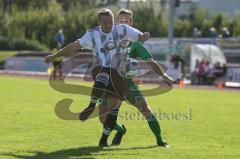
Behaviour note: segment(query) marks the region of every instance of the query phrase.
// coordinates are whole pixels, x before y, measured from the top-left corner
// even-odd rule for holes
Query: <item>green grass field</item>
[[[155,146],[155,139],[148,126],[147,121],[137,118],[130,120],[130,116],[125,117],[126,113],[131,114],[138,113],[136,108],[126,104],[122,105],[119,121],[126,125],[128,131],[119,147],[112,147],[102,149],[98,148],[98,141],[102,131],[102,127],[97,118],[85,122],[75,121],[66,121],[58,118],[54,112],[55,103],[64,98],[70,98],[74,99],[72,111],[79,112],[82,108],[88,104],[89,97],[83,96],[59,93],[49,87],[47,80],[19,78],[13,77],[0,77],[0,122],[1,126],[0,133],[0,159],[10,158],[31,159],[59,159],[72,158],[76,159],[81,158],[104,158],[108,159],[113,158],[125,158],[144,159],[148,158],[171,159],[239,159],[240,157],[240,100],[240,93],[236,92],[183,89],[174,89],[166,94],[147,98],[153,110],[157,113],[161,107],[162,112],[169,113],[187,113],[191,110],[191,117],[186,120],[166,119],[160,120],[163,135],[172,147],[168,149],[162,148]]]

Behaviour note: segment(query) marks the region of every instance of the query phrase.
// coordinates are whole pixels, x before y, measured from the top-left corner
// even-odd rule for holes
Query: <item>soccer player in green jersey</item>
[[[160,146],[165,147],[169,147],[169,146],[163,139],[161,135],[161,129],[158,121],[156,117],[147,102],[144,96],[135,83],[131,77],[127,77],[125,81],[124,87],[125,91],[125,97],[128,102],[136,107],[143,114],[147,121],[151,130],[155,136],[156,137],[157,145]],[[161,67],[157,62],[153,60],[152,56],[148,50],[143,46],[141,42],[132,42],[129,57],[135,59],[140,58],[145,61],[150,65],[153,70],[163,77],[163,79],[167,81],[172,83],[173,81],[170,77],[166,75]],[[132,16],[132,12],[130,10],[122,9],[118,12],[117,21],[117,23],[122,24],[126,24],[132,26],[133,22]],[[117,132],[114,138],[113,137],[112,145],[119,145],[121,142],[122,136],[126,133],[126,129],[124,125],[116,122],[115,126],[114,128]],[[108,108],[108,99],[103,97],[99,106],[99,117],[101,122],[104,123],[106,119],[106,117],[110,114],[106,114],[106,112],[110,111],[111,108]]]

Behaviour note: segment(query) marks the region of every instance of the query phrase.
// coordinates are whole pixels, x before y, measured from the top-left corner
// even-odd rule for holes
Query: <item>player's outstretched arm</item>
[[[162,76],[164,80],[165,80],[172,83],[173,82],[175,81],[165,73],[163,69],[156,61],[151,58],[151,60],[150,58],[147,62],[153,70],[155,72]]]
[[[52,60],[53,62],[55,58],[65,56],[76,51],[80,50],[81,46],[79,42],[78,41],[74,41],[76,42],[71,43],[63,48],[64,49],[59,50],[56,54],[46,56],[45,58],[45,62],[48,63],[52,62]]]
[[[135,41],[139,41],[144,42],[150,38],[150,33],[148,32],[142,32],[135,28],[131,27],[127,25],[122,25],[126,27],[126,31],[128,39],[129,40],[134,42]]]

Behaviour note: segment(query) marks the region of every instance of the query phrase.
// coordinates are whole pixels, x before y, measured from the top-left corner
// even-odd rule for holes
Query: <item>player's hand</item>
[[[54,60],[54,56],[53,55],[49,55],[45,57],[45,62],[48,63],[52,62]]]
[[[138,40],[142,42],[144,42],[150,38],[150,33],[148,32],[144,32],[144,33],[140,35],[139,33],[139,37]]]
[[[174,80],[165,73],[162,75],[163,80],[169,82],[170,83],[174,83]]]

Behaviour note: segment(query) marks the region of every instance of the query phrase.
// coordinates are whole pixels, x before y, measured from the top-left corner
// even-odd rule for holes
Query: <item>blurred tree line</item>
[[[63,29],[65,37],[65,42],[68,43],[74,41],[86,32],[86,30],[97,26],[97,15],[96,15],[98,8],[106,5],[115,4],[118,0],[0,0],[0,50],[30,49],[39,50],[53,49],[55,45],[53,38],[59,29]],[[227,16],[221,15],[209,16],[204,10],[198,9],[187,16],[179,18],[175,18],[175,24],[174,29],[176,37],[192,37],[193,28],[197,27],[201,32],[203,37],[210,37],[210,27],[214,27],[217,33],[221,32],[222,27],[227,27],[232,36],[236,36],[240,35],[240,15],[233,19]],[[139,5],[132,8],[134,15],[134,27],[144,31],[149,31],[152,37],[167,37],[167,10],[160,12],[156,12],[153,10],[151,5]]]

